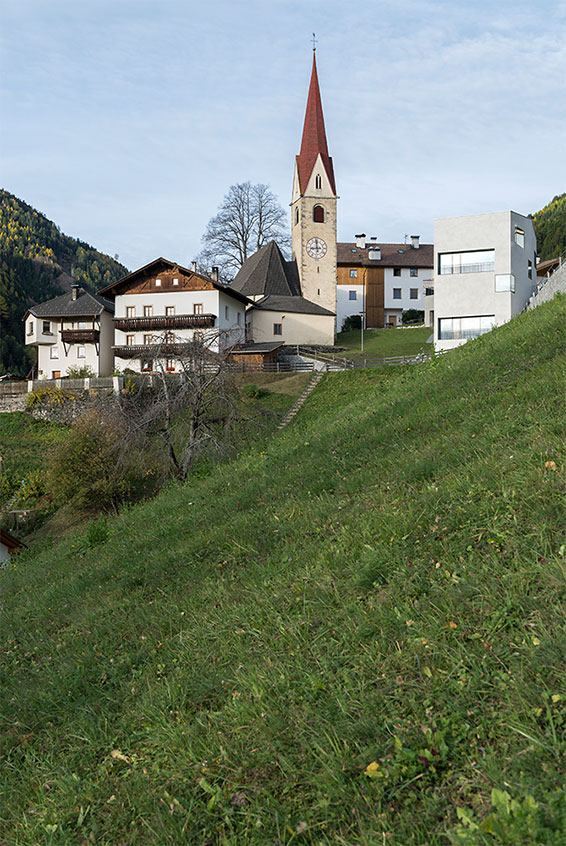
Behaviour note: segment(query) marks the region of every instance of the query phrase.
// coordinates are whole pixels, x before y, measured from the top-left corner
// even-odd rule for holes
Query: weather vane
[[[316,44],[318,41],[315,36],[315,35],[314,31],[312,37],[313,48],[313,52],[317,51],[316,50]]]

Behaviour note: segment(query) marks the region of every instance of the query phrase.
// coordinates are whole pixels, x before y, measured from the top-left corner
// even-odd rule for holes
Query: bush
[[[127,454],[122,454],[123,431],[101,411],[91,410],[80,417],[72,426],[68,437],[54,449],[49,459],[48,483],[49,489],[55,500],[60,504],[69,503],[86,510],[116,510],[122,502],[143,496],[147,489],[146,478],[149,472],[136,449],[129,450]]]
[[[42,406],[46,406],[52,409],[60,408],[67,403],[71,403],[76,401],[76,395],[59,388],[47,387],[39,387],[27,394],[27,407],[30,409],[36,409]]]
[[[343,322],[341,331],[346,332],[344,331],[361,330],[361,315],[351,315],[347,317]]]
[[[90,366],[84,366],[80,367],[73,367],[69,368],[67,373],[67,377],[73,379],[78,379],[91,378],[96,377],[96,373],[92,369]]]
[[[241,386],[241,392],[245,397],[249,398],[258,399],[266,396],[270,393],[265,389],[252,383],[248,383]]]
[[[424,311],[415,309],[408,309],[402,313],[401,322],[402,320],[403,325],[414,324],[420,324],[424,322]]]

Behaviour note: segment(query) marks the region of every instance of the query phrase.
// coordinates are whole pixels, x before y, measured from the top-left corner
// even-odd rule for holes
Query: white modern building
[[[180,372],[187,344],[196,340],[200,341],[210,350],[218,353],[245,342],[245,309],[249,302],[247,297],[219,282],[216,273],[210,278],[163,258],[159,258],[104,289],[105,296],[115,298],[114,326],[115,332],[113,349],[117,368],[149,373],[162,364],[168,372]]]
[[[113,357],[112,348],[114,328],[113,323],[114,306],[112,302],[83,290],[79,285],[73,285],[70,291],[53,299],[29,308],[25,316],[25,344],[37,347],[36,377],[40,379],[54,379],[67,376],[70,369],[79,370],[87,368],[96,376],[107,376],[113,372]]]
[[[435,220],[434,251],[435,270],[433,319],[435,350],[448,350],[489,331],[495,326],[503,324],[522,311],[536,287],[536,239],[532,222],[529,218],[512,211]]]

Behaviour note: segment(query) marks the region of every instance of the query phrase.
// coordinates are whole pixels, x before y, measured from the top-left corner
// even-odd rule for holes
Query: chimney
[[[356,241],[356,247],[359,249],[364,249],[365,247],[365,240],[366,236],[365,233],[361,233],[363,234],[355,235]]]
[[[211,270],[211,279],[216,282],[218,282],[219,273],[219,269],[218,266],[213,266]]]
[[[370,243],[369,248],[368,258],[371,260],[381,260],[381,248],[375,243],[376,238],[372,238],[372,243]]]
[[[411,235],[412,247],[414,249],[419,249],[420,245],[419,246],[420,235]]]
[[[197,268],[196,263],[196,261],[192,261],[191,264],[191,270],[192,272],[196,272]]]
[[[80,287],[77,283],[73,283],[71,287],[71,299],[72,301],[76,301],[78,296],[78,293],[80,289]]]

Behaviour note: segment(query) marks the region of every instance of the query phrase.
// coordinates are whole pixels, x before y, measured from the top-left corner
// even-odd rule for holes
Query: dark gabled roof
[[[19,549],[24,547],[26,545],[20,541],[8,532],[4,530],[0,529],[0,542],[4,544],[9,550]]]
[[[245,354],[264,353],[271,352],[283,346],[283,342],[248,342],[244,344],[233,348],[232,354]]]
[[[335,313],[306,299],[301,296],[267,296],[262,299],[255,302],[252,307],[264,310],[295,313],[331,316],[335,316]]]
[[[118,295],[123,287],[127,287],[128,283],[137,276],[147,271],[155,266],[165,266],[170,269],[177,268],[181,273],[199,278],[210,284],[216,289],[231,295],[242,302],[248,303],[247,297],[240,292],[232,289],[232,286],[214,280],[209,277],[178,264],[162,257],[159,257],[146,265],[130,273],[103,289],[100,293],[107,293],[113,296]]]
[[[276,242],[272,240],[261,248],[245,262],[233,281],[230,287],[234,290],[248,296],[266,295],[297,296],[301,295],[299,276],[296,262],[285,260]]]
[[[99,315],[105,310],[114,314],[114,304],[99,295],[90,293],[79,287],[76,299],[72,300],[72,290],[46,302],[30,307],[26,315],[30,313],[36,317],[90,317]]]
[[[434,268],[434,244],[421,244],[419,248],[415,249],[409,244],[386,244],[376,242],[374,246],[380,247],[381,253],[381,260],[370,260],[368,254],[372,243],[367,243],[364,249],[357,248],[356,243],[350,243],[338,242],[337,247],[337,264],[341,266],[400,267]]]

